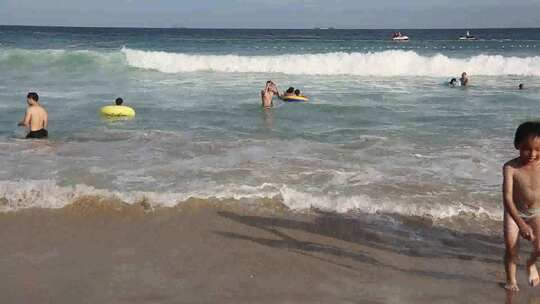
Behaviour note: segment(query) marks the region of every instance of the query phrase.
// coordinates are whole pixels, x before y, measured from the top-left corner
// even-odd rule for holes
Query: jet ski
[[[409,39],[409,37],[405,35],[401,34],[401,32],[397,32],[393,34],[392,39],[394,41],[408,41]]]
[[[469,31],[467,31],[465,36],[461,36],[460,35],[459,40],[477,40],[477,38],[473,35],[471,35]]]

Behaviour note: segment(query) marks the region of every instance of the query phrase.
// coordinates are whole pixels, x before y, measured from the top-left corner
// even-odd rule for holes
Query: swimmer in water
[[[117,98],[116,98],[115,102],[116,106],[121,106],[123,103],[123,99],[119,97]]]
[[[261,91],[262,107],[266,109],[273,107],[273,99],[274,95],[279,97],[279,92],[277,88],[277,87],[273,81],[270,80],[266,82],[265,88]]]
[[[469,79],[466,72],[463,72],[460,79],[461,86],[467,86],[469,81]]]
[[[290,96],[294,95],[294,93],[295,89],[293,87],[289,87],[286,91],[284,95],[285,96]]]
[[[448,84],[450,85],[448,86],[455,87],[457,86],[457,80],[456,78],[452,78]]]
[[[29,129],[29,133],[27,134],[26,138],[44,138],[48,137],[48,133],[46,129],[48,125],[48,114],[44,107],[39,103],[39,98],[38,94],[34,92],[30,92],[27,96],[27,101],[28,107],[25,114],[24,119],[17,125],[25,127]]]
[[[295,96],[294,94],[295,90],[293,87],[289,87],[284,94],[280,96],[281,99],[285,98],[283,97]]]
[[[294,92],[295,96],[302,96],[301,93],[302,92],[298,89],[297,88]]]
[[[520,90],[523,90],[524,88],[524,84],[522,83],[521,82],[518,86],[519,91]]]

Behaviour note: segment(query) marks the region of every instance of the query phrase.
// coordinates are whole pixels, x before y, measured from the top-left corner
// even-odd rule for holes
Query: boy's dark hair
[[[533,137],[540,137],[540,122],[534,121],[531,121],[523,123],[517,128],[515,135],[514,142],[514,147],[519,150],[519,145],[525,140],[532,136]]]
[[[286,92],[286,93],[290,93],[288,94],[294,93],[294,89],[295,90],[293,87],[289,87]]]
[[[520,83],[518,87],[519,89],[523,89],[523,85],[524,87],[523,83]]]
[[[31,99],[37,102],[38,100],[39,102],[39,97],[37,93],[33,92],[29,92],[27,96],[27,98]]]
[[[294,92],[295,95],[300,96],[301,92],[299,89],[296,89]]]
[[[122,105],[123,101],[123,99],[119,97],[117,98],[116,98],[115,102],[117,106],[118,106]]]

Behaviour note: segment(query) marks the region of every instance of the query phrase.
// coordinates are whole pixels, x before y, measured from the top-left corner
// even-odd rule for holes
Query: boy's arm
[[[48,113],[46,113],[44,117],[43,128],[46,129],[47,129],[48,125]]]
[[[516,206],[513,197],[513,172],[512,167],[507,163],[503,168],[503,197],[504,205],[507,211],[518,226],[520,233],[522,237],[528,240],[533,240],[534,238],[533,232],[531,227],[520,217]]]

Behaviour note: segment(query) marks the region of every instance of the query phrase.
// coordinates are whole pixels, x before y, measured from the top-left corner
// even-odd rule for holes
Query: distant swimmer
[[[305,102],[309,100],[309,98],[303,95],[300,89],[295,89],[291,86],[286,92],[284,95],[280,96],[280,99],[286,102]]]
[[[463,72],[460,79],[461,86],[467,86],[469,82],[469,80],[468,76],[466,72]]]
[[[266,82],[265,88],[261,91],[262,107],[266,109],[273,107],[273,99],[274,95],[279,97],[279,92],[276,85],[273,81],[270,80]]]
[[[524,88],[524,84],[522,83],[521,82],[518,86],[519,91],[520,90],[523,90]]]
[[[295,89],[293,88],[295,87],[289,87],[286,91],[282,96],[282,97],[293,96],[294,96]]]
[[[449,81],[448,85],[452,87],[456,87],[457,85],[457,79],[455,78],[453,78]]]
[[[136,113],[134,109],[128,106],[123,106],[124,100],[120,97],[119,97],[115,99],[115,105],[105,106],[101,108],[101,114],[106,117],[109,118],[130,118],[135,117]]]
[[[44,107],[39,103],[39,98],[38,94],[34,92],[30,92],[27,96],[27,101],[28,107],[25,114],[24,119],[17,125],[25,127],[29,129],[29,133],[27,134],[26,138],[44,138],[48,137],[48,133],[46,129],[48,125],[48,114]]]

